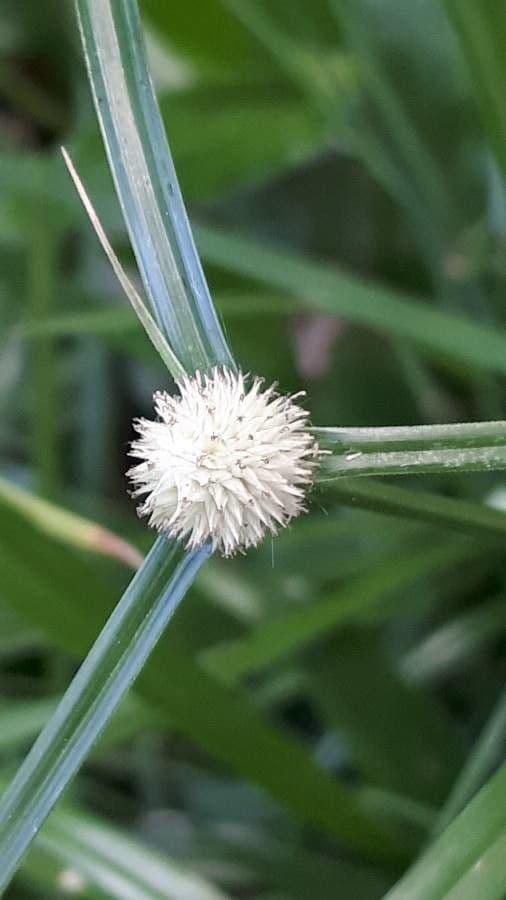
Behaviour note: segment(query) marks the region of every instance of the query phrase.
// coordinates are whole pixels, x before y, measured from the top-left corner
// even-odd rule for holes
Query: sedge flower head
[[[134,423],[139,436],[132,444],[131,455],[142,461],[128,471],[133,487],[132,495],[145,497],[138,509],[139,514],[149,518],[149,524],[169,536],[183,541],[190,550],[210,541],[213,548],[227,557],[258,544],[267,532],[275,533],[304,510],[304,498],[312,481],[319,454],[318,447],[308,427],[308,413],[294,401],[303,393],[290,396],[279,395],[273,386],[263,390],[263,380],[216,367],[209,375],[197,373],[178,382],[179,393],[173,396],[165,392],[155,393],[154,401],[158,421],[140,419]]]

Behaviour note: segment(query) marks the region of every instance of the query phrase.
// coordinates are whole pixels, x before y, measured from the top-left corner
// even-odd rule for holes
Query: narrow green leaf
[[[0,802],[0,891],[7,887],[23,856],[40,827],[107,724],[111,716],[142,668],[198,570],[209,555],[209,547],[184,556],[180,547],[159,538],[107,623],[54,714],[34,745]]]
[[[475,746],[472,750],[441,812],[436,825],[436,833],[444,830],[455,816],[464,806],[480,786],[498,760],[503,755],[506,738],[506,688],[499,699]]]
[[[445,0],[444,4],[451,22],[454,26],[471,73],[472,86],[476,94],[483,121],[488,133],[493,150],[504,175],[506,174],[506,106],[503,89],[506,78],[506,61],[504,51],[506,39],[506,10],[503,4],[490,0],[482,0],[478,3],[473,0]]]
[[[499,893],[487,894],[488,874],[487,855],[500,841],[504,843],[506,831],[506,767],[503,767],[486,785],[447,829],[432,845],[420,859],[386,896],[385,900],[439,900],[448,897],[451,890],[464,878],[472,879],[474,893],[463,894],[462,898],[501,897]],[[498,868],[502,879],[502,889],[506,880],[504,845],[500,857],[493,851],[490,878],[490,883],[497,886]],[[451,900],[456,900],[457,894]]]
[[[429,683],[450,676],[471,660],[489,643],[502,637],[506,631],[506,596],[501,594],[491,600],[481,603],[474,608],[459,615],[437,627],[425,637],[404,656],[401,663],[401,668],[405,677],[414,683]]]
[[[147,67],[143,37],[135,0],[115,3],[110,0],[77,0],[82,39],[98,116],[116,188],[140,271],[153,312],[173,351],[187,370],[206,368],[217,363],[234,364],[217,319],[195,247]]]
[[[279,249],[260,244],[254,240],[199,226],[196,232],[199,248],[207,261],[228,270],[288,292],[298,298],[305,307],[319,309],[356,323],[380,329],[388,335],[404,338],[445,360],[457,361],[477,368],[506,374],[506,334],[459,315],[434,309],[410,297],[367,282],[357,276],[343,272],[335,266],[301,257],[286,249]]]
[[[85,334],[103,335],[130,332],[138,330],[138,320],[128,308],[108,308],[98,309],[96,307],[78,312],[63,312],[57,316],[41,318],[36,321],[26,321],[19,325],[19,336],[32,340],[49,336],[54,337],[77,336]],[[223,291],[217,293],[214,298],[216,307],[221,316],[244,318],[253,317],[258,314],[278,316],[290,314],[298,308],[297,302],[285,295],[253,292]],[[79,302],[91,304],[86,297],[78,298]],[[70,285],[67,293],[72,294]]]
[[[304,43],[298,37],[293,37],[287,27],[280,27],[270,13],[260,3],[249,0],[226,0],[226,5],[265,48],[280,67],[299,87],[303,93],[311,98],[313,103],[323,116],[329,112],[329,103],[335,104],[337,80],[333,66],[328,61],[324,53],[314,48],[309,41]],[[315,16],[308,15],[305,23],[308,28],[314,23]],[[319,19],[325,19],[325,7],[319,9]],[[327,28],[333,23],[326,21]]]
[[[372,571],[354,579],[333,595],[320,600],[312,601],[302,608],[262,623],[245,638],[212,648],[202,655],[203,664],[221,680],[232,683],[242,677],[259,671],[278,662],[286,656],[299,652],[310,643],[319,639],[337,628],[360,620],[379,609],[387,596],[434,571],[451,566],[467,557],[470,550],[466,542],[441,543],[436,547],[427,546],[420,550],[390,559],[374,567]]]
[[[503,833],[481,856],[477,861],[451,890],[445,894],[445,900],[497,900],[504,900],[506,877],[506,833]]]
[[[439,450],[369,452],[365,454],[361,452],[355,452],[343,454],[335,453],[323,460],[321,468],[322,477],[379,475],[440,474],[453,471],[461,473],[469,472],[502,470],[506,468],[506,447],[483,447],[478,449],[466,450]]]
[[[353,792],[328,776],[312,759],[305,750],[280,731],[266,725],[244,693],[231,690],[217,683],[172,644],[169,668],[167,656],[160,651],[156,651],[140,678],[139,687],[141,694],[163,717],[167,715],[183,731],[242,776],[261,786],[299,818],[316,826],[373,860],[393,863],[403,850],[395,836],[386,829],[381,830],[364,814]]]
[[[143,556],[135,547],[116,534],[96,523],[36,496],[1,477],[0,478],[0,501],[10,505],[24,514],[27,519],[49,535],[66,544],[95,553],[118,559],[131,568],[136,569],[142,564]]]
[[[244,863],[248,870],[253,872],[261,882],[278,888],[283,898],[288,897],[292,900],[335,900],[352,900],[379,900],[384,893],[387,882],[384,875],[366,866],[360,866],[355,862],[309,850],[303,845],[292,840],[284,844],[270,838],[259,841],[246,840],[239,835],[232,837],[227,848],[230,861],[236,864]]]
[[[221,332],[194,245],[149,75],[136,0],[115,4],[108,0],[76,0],[91,84],[113,175],[136,256],[159,329],[187,371],[233,361]],[[35,835],[144,665],[174,611],[211,550],[207,546],[185,555],[181,545],[169,544],[160,537],[105,626],[56,711],[32,749],[0,803],[0,893],[6,888]],[[137,298],[111,250],[110,257],[135,303]],[[21,595],[16,560],[7,559],[16,582],[15,597]],[[96,216],[91,214],[105,248],[110,248]],[[147,316],[142,319],[151,337],[159,340]],[[34,597],[41,591],[34,577]],[[136,310],[143,315],[142,301]]]
[[[381,833],[363,812],[353,793],[320,769],[307,752],[281,731],[268,725],[243,693],[231,691],[218,683],[197,666],[174,638],[166,635],[149,660],[137,683],[137,692],[157,713],[160,720],[191,738],[199,746],[243,777],[262,787],[302,821],[311,822],[324,831],[360,850],[373,859],[393,860],[400,854],[397,845],[386,831]],[[112,602],[103,584],[80,559],[69,554],[62,561],[60,551],[47,537],[30,528],[20,515],[9,509],[8,515],[0,515],[0,564],[10,589],[6,598],[22,616],[41,627],[58,646],[80,656],[84,654],[103,623]],[[160,588],[164,569],[169,564],[162,553],[163,544],[157,544],[151,554],[158,553],[162,570],[148,588],[149,593]],[[30,567],[23,550],[28,540],[31,544]],[[143,578],[144,567],[135,578]]]
[[[142,0],[141,8],[161,39],[165,39],[171,48],[174,46],[200,70],[222,73],[224,69],[228,73],[235,74],[239,71],[257,71],[259,66],[265,67],[266,61],[265,55],[260,52],[246,32],[229,12],[221,0],[207,0],[200,10],[200,14],[195,16],[192,10],[183,4],[176,4],[170,7],[158,0]]]
[[[341,503],[348,506],[368,509],[388,515],[417,520],[484,538],[499,538],[503,540],[506,533],[506,514],[498,510],[464,500],[459,500],[420,491],[409,491],[390,484],[369,479],[336,477],[324,479],[318,485],[321,490],[327,491]]]
[[[111,827],[97,818],[73,809],[55,812],[38,838],[20,874],[25,879],[37,885],[47,863],[56,865],[57,873],[53,882],[64,893],[70,894],[72,890],[65,891],[65,884],[81,884],[84,890],[99,889],[104,898],[146,900],[225,900],[225,894],[200,876],[129,835]]]
[[[352,130],[351,140],[373,172],[378,172],[378,161],[374,159],[380,144],[383,168],[388,167],[395,173],[394,178],[381,179],[389,187],[400,184],[393,192],[396,199],[414,220],[423,223],[423,235],[422,250],[441,249],[437,244],[436,235],[441,243],[452,215],[452,198],[448,189],[448,183],[416,122],[405,108],[401,93],[389,74],[379,51],[374,20],[371,26],[366,14],[366,5],[354,0],[333,0],[332,8],[356,62],[361,86],[382,127],[368,126],[362,119]],[[394,11],[391,6],[386,15]]]

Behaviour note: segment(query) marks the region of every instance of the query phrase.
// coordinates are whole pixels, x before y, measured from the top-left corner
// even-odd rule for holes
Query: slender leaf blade
[[[319,489],[327,491],[342,503],[348,506],[371,510],[388,515],[417,520],[469,534],[482,539],[504,539],[506,532],[506,514],[499,510],[465,500],[456,499],[421,491],[407,490],[385,482],[367,478],[338,478],[323,478],[318,484]]]
[[[206,260],[227,270],[286,291],[296,297],[308,308],[315,308],[338,316],[354,323],[376,328],[390,336],[406,339],[444,360],[455,361],[480,369],[506,374],[506,337],[504,332],[476,323],[464,316],[435,309],[412,298],[365,281],[334,266],[302,257],[288,250],[264,245],[255,240],[200,226],[196,231],[198,246]]]
[[[360,849],[367,855],[387,860],[397,857],[397,848],[389,835],[379,833],[377,828],[362,811],[359,802],[351,792],[318,767],[306,750],[281,731],[267,724],[244,693],[233,691],[220,684],[193,661],[174,635],[166,635],[147,663],[137,682],[137,692],[157,713],[161,721],[180,731],[237,773],[262,787],[299,818]],[[27,538],[27,523],[11,509],[7,515],[0,516],[0,562],[13,589],[6,598],[25,618],[38,624],[58,646],[80,656],[86,653],[112,602],[100,579],[86,581],[87,566],[78,559],[68,556],[66,570],[55,563],[61,554],[47,537],[30,528],[34,547],[32,564],[36,571],[28,571],[23,551]],[[168,563],[163,554],[164,543],[158,542],[151,553],[151,568],[155,583],[148,585],[149,593],[160,589]],[[68,586],[69,581],[76,586],[73,596]],[[161,570],[152,569],[157,558]],[[143,578],[144,566],[136,577]],[[38,584],[38,591],[26,588]]]
[[[185,555],[178,545],[169,546],[164,538],[159,538],[111,616],[64,697],[0,801],[0,857],[3,861],[0,876],[0,890],[7,886],[31,842],[72,777],[79,768],[120,702],[139,673],[198,570],[211,553],[208,547]]]
[[[217,319],[193,240],[146,62],[145,49],[136,1],[130,0],[117,4],[108,0],[77,0],[82,39],[97,111],[114,181],[142,278],[156,318],[175,354],[188,371],[221,363],[233,367],[234,363]]]
[[[472,0],[445,0],[444,5],[448,15],[455,29],[472,76],[472,86],[475,91],[483,121],[488,133],[492,148],[504,175],[506,171],[506,105],[502,88],[506,77],[506,62],[504,52],[504,46],[506,39],[506,11],[503,5],[492,0],[480,0],[479,4]]]
[[[474,870],[480,876],[472,880],[475,890],[474,896],[463,893],[462,897],[501,896],[496,893],[489,895],[485,893],[488,880],[487,866],[480,863],[486,859],[488,851],[497,846],[498,840],[503,844],[506,828],[506,767],[503,767],[485,786],[419,860],[386,896],[385,900],[441,900],[448,897],[458,882]],[[491,876],[492,883],[496,884],[498,864],[504,887],[506,869],[503,846],[499,864],[494,851],[494,864]]]

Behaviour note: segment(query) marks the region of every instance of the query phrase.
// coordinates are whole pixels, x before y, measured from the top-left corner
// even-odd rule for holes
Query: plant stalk
[[[156,540],[141,569],[134,578],[100,634],[58,707],[32,748],[0,803],[0,896],[8,886],[25,852],[62,793],[83,762],[142,668],[200,568],[210,555],[209,546],[186,554],[180,546],[161,537]]]

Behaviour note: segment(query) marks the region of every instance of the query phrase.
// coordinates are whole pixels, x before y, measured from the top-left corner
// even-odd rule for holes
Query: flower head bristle
[[[174,538],[182,540],[190,550],[210,541],[214,550],[228,556],[259,543],[267,531],[274,533],[304,510],[304,498],[313,478],[319,454],[318,446],[307,426],[308,413],[295,402],[304,392],[289,396],[278,395],[274,385],[262,391],[263,379],[216,367],[210,374],[197,373],[178,382],[179,394],[174,396],[162,391],[155,394],[154,400],[158,421],[139,419],[134,425],[140,437],[132,443],[131,455],[142,461],[127,472],[133,485],[133,497],[146,495],[138,510],[139,514],[148,517],[150,525]]]

